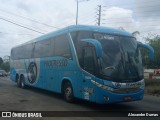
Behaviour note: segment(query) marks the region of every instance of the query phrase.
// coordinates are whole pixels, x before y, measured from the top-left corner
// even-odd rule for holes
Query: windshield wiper
[[[115,69],[115,67],[113,66],[109,66],[109,67],[104,68],[106,69]]]
[[[113,80],[118,79],[111,76],[109,76],[103,73],[100,73],[101,77],[103,77],[103,79],[104,79],[115,81]]]

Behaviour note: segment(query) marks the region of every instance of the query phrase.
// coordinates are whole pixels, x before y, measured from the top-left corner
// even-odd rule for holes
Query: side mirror
[[[145,48],[149,50],[149,56],[150,60],[153,60],[154,58],[154,50],[150,45],[141,43],[142,42],[138,42],[138,47],[140,47]]]
[[[93,45],[94,46],[96,50],[96,54],[98,58],[101,58],[102,56],[102,46],[100,42],[98,40],[94,39],[81,39],[81,42],[89,43]]]

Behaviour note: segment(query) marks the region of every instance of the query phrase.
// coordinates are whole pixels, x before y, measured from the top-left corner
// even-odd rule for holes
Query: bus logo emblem
[[[37,68],[36,63],[32,62],[29,64],[28,71],[28,79],[29,83],[33,84],[36,80],[37,76]]]
[[[118,88],[122,87],[121,86],[121,84],[119,83],[115,83],[115,87]]]

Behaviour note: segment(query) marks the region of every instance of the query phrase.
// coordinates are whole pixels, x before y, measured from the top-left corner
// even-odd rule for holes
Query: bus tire
[[[16,79],[17,87],[21,88],[19,87],[21,87],[20,80],[18,75],[16,75]]]
[[[71,83],[67,81],[67,82],[64,83],[63,88],[63,94],[64,98],[67,102],[71,102],[70,103],[74,101],[73,89]]]
[[[26,87],[25,83],[25,79],[23,75],[21,75],[20,80],[20,87],[23,89],[27,88]]]

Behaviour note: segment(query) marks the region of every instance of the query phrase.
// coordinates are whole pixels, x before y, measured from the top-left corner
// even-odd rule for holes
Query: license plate
[[[141,82],[137,82],[135,83],[126,83],[127,88],[136,88],[141,86],[143,84]]]
[[[133,99],[131,98],[133,97],[128,96],[124,97],[125,102],[126,101],[129,101]]]

